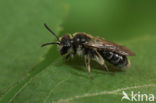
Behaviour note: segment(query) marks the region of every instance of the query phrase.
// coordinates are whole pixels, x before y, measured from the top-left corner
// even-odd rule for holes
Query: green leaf
[[[7,92],[15,86],[16,86],[18,81],[22,81],[30,74],[27,74],[31,69],[43,59],[42,55],[48,52],[48,48],[41,48],[40,45],[46,42],[57,40],[44,28],[43,23],[47,23],[57,34],[61,30],[60,25],[62,22],[66,14],[67,10],[67,5],[62,1],[55,0],[51,1],[47,0],[42,1],[34,0],[35,1],[27,0],[26,1],[16,0],[8,2],[3,0],[1,1],[0,2],[0,10],[1,14],[0,19],[1,19],[0,26],[1,29],[0,34],[0,52],[1,50],[0,57],[1,57],[0,62],[0,95],[2,95]],[[10,99],[6,100],[7,101]]]
[[[123,0],[113,2],[108,0],[103,1],[99,0],[95,1],[77,1],[69,0],[71,5],[69,16],[64,25],[65,30],[62,32],[70,32],[72,33],[82,31],[90,33],[94,36],[100,36],[114,41],[121,40],[116,43],[125,45],[131,49],[136,53],[137,57],[130,57],[131,63],[132,66],[125,72],[115,72],[111,73],[105,72],[100,65],[92,61],[91,68],[91,74],[94,78],[93,80],[89,78],[84,62],[84,58],[76,57],[70,61],[65,61],[65,59],[59,55],[56,46],[49,48],[40,48],[39,45],[45,42],[54,41],[55,39],[45,29],[42,24],[46,22],[57,34],[60,30],[60,24],[62,23],[66,10],[66,6],[63,2],[58,0],[32,1],[29,0],[25,1],[14,0],[9,2],[5,1],[0,1],[1,20],[0,43],[0,58],[1,56],[0,65],[1,70],[0,75],[0,103],[25,103],[23,102],[31,103],[49,103],[53,102],[60,103],[81,103],[116,102],[120,103],[121,101],[123,89],[129,96],[131,91],[145,93],[151,93],[156,95],[155,89],[156,89],[156,75],[155,64],[156,60],[154,55],[156,52],[155,46],[156,36],[150,35],[143,35],[147,33],[151,35],[151,31],[155,35],[155,29],[153,25],[155,21],[155,16],[150,16],[156,12],[151,6],[145,2],[141,4],[138,2],[123,1]],[[133,8],[127,8],[126,4],[133,4]],[[43,54],[46,54],[43,59]],[[125,100],[122,102],[129,102]],[[6,9],[6,3],[8,7]],[[145,26],[148,22],[149,24]],[[140,35],[142,36],[135,36]]]
[[[151,93],[156,95],[155,88],[156,90],[156,72],[155,68],[156,64],[155,65],[156,60],[153,55],[155,52],[155,48],[154,42],[155,44],[156,37],[152,37],[148,35],[143,36],[131,40],[120,42],[126,45],[134,51],[138,56],[130,58],[132,66],[125,72],[114,72],[110,74],[106,72],[100,67],[96,65],[92,65],[92,69],[91,74],[95,78],[93,80],[88,77],[88,74],[82,59],[84,58],[76,57],[74,60],[67,62],[60,56],[53,57],[53,53],[58,54],[55,48],[51,48],[46,57],[44,61],[34,68],[35,70],[29,73],[36,76],[29,76],[23,81],[20,82],[14,89],[18,88],[18,91],[11,91],[7,96],[13,93],[15,95],[11,98],[11,102],[19,103],[21,102],[36,103],[40,102],[45,103],[57,102],[58,103],[78,103],[82,102],[84,103],[88,102],[92,103],[99,102],[111,102],[115,101],[121,103],[122,93],[123,90],[129,93],[133,91],[137,93],[139,91],[142,93]],[[34,73],[40,71],[40,68],[43,67],[46,62],[50,61],[51,57],[56,59],[45,69],[39,73]]]

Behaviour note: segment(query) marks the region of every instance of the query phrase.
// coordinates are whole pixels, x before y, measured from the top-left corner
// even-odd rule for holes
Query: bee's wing
[[[111,51],[122,55],[129,56],[135,56],[135,53],[134,53],[126,47],[124,46],[119,45],[115,43],[108,41],[98,37],[94,37],[95,41],[92,41],[92,40],[86,43],[85,42],[85,46],[93,48],[95,48]]]

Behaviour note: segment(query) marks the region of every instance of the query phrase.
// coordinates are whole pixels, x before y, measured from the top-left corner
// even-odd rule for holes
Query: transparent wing
[[[108,41],[98,37],[94,37],[95,41],[90,41],[84,44],[84,45],[88,47],[101,49],[111,51],[122,55],[131,56],[135,56],[135,53],[134,53],[126,47],[124,46],[119,45],[115,43]]]

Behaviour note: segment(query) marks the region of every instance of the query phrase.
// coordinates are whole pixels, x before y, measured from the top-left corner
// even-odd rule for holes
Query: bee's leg
[[[95,60],[100,64],[103,66],[104,66],[105,69],[108,73],[109,71],[109,70],[106,64],[105,63],[105,62],[102,56],[97,52],[97,55],[95,56]]]
[[[109,72],[109,70],[106,64],[104,63],[103,65],[106,71]]]
[[[89,55],[86,55],[85,57],[85,61],[86,67],[88,70],[88,74],[90,74],[90,69],[91,71],[90,66],[90,59]]]
[[[66,55],[65,59],[66,57],[66,60],[70,60],[68,59],[73,58],[74,54],[70,53],[71,54]]]
[[[86,55],[85,57],[85,61],[86,67],[88,70],[88,74],[89,78],[93,80],[95,78],[91,76],[90,75],[90,70],[91,72],[90,63],[90,59],[89,55]]]
[[[68,60],[70,59],[70,54],[66,55],[65,59]]]

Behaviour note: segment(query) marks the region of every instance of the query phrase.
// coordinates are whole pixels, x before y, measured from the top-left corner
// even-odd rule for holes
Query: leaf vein
[[[68,78],[66,79],[65,79],[56,84],[54,88],[51,88],[51,89],[48,94],[43,101],[43,103],[47,103],[46,102],[54,90],[55,89],[60,85],[66,81],[70,79]]]
[[[98,92],[92,93],[86,93],[82,95],[78,95],[73,97],[62,99],[60,99],[54,103],[69,103],[70,101],[74,101],[73,100],[82,98],[95,96],[109,94],[115,94],[121,91],[125,90],[136,89],[150,87],[156,87],[156,84],[144,84],[146,85],[141,85],[128,87],[116,89],[117,90],[105,91]]]

